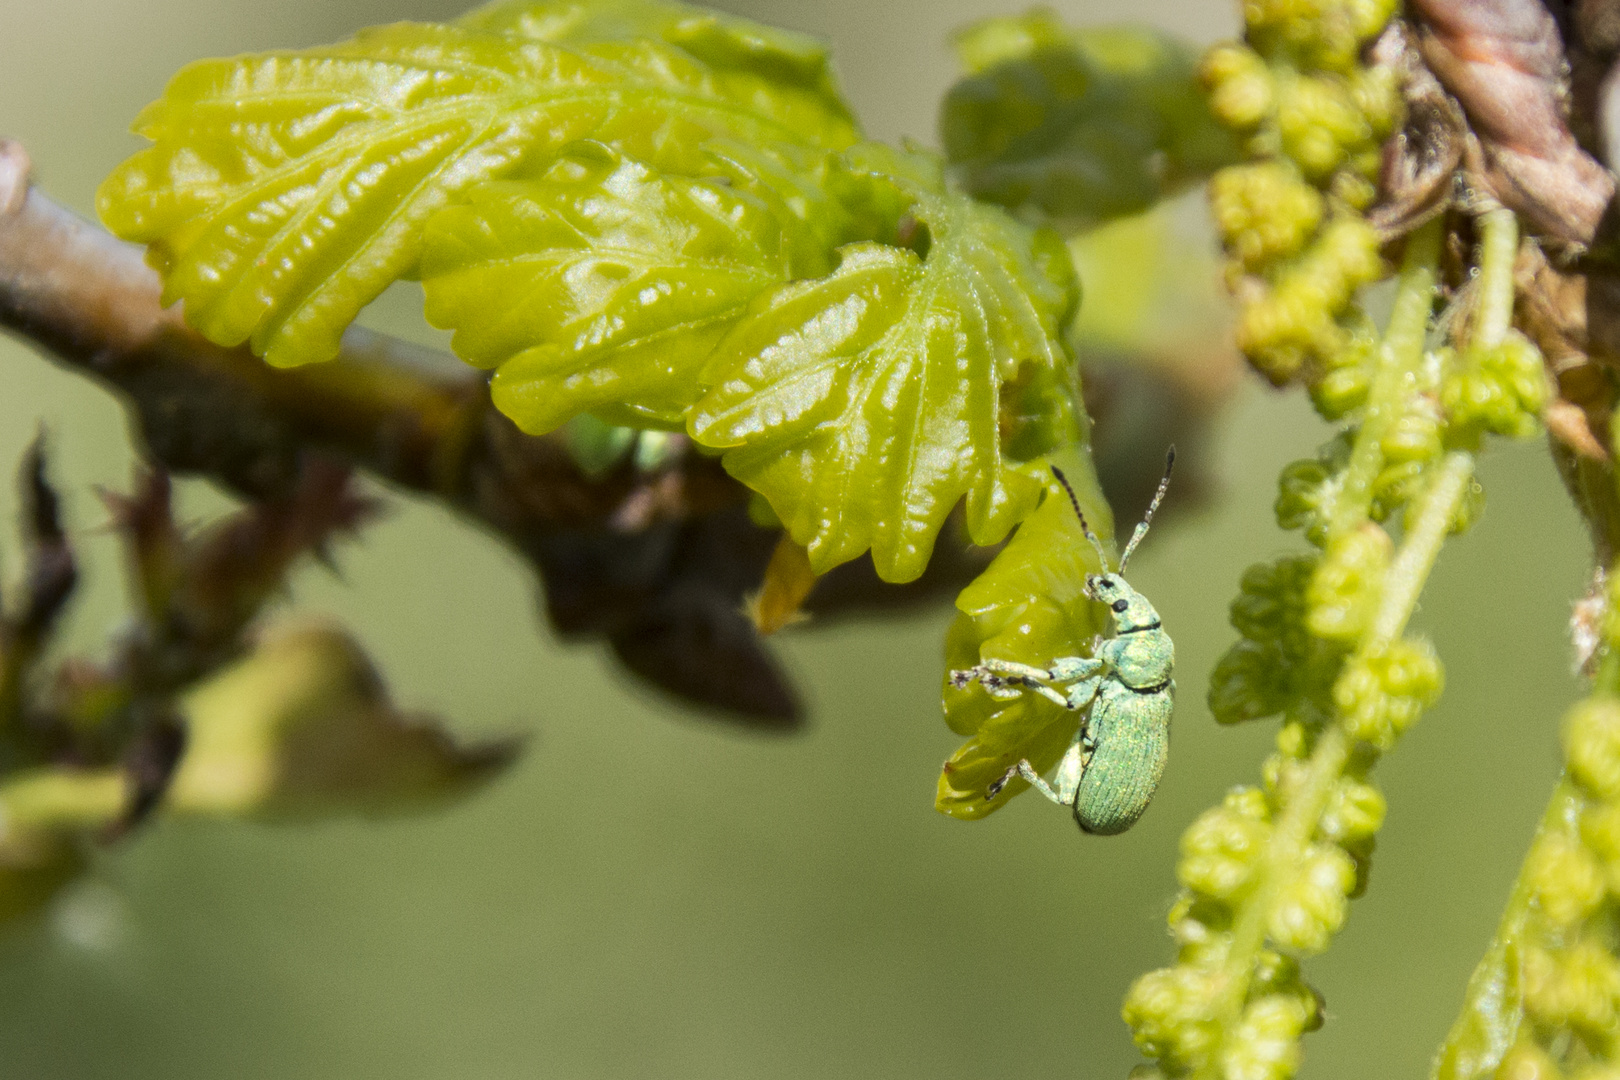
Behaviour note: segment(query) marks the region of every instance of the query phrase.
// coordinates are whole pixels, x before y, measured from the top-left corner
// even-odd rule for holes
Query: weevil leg
[[[1041,694],[1061,707],[1066,709],[1070,707],[1068,700],[1063,694],[1051,687],[1026,681],[1022,685]]]
[[[1096,675],[1070,685],[1065,696],[1065,707],[1072,711],[1083,711],[1091,704],[1100,690],[1104,676]]]
[[[1051,680],[1054,674],[1046,669],[1014,661],[991,658],[983,661],[970,671],[989,673],[1016,678],[1039,680]]]
[[[1075,803],[1086,764],[1090,755],[1090,748],[1084,736],[1084,728],[1076,736],[1059,765],[1055,778],[1057,782],[1055,794],[1049,795],[1055,802],[1072,807]]]
[[[1107,668],[1107,663],[1101,659],[1075,656],[1059,658],[1053,661],[1050,673],[1051,681],[1066,683],[1092,678],[1103,674]]]
[[[1008,769],[1002,777],[990,785],[987,791],[987,799],[994,798],[1015,775],[1020,775],[1036,789],[1052,801],[1062,804],[1064,801],[1057,792],[1038,774],[1028,760],[1020,760],[1017,764]]]
[[[1068,701],[1065,695],[1045,684],[1051,677],[1049,671],[1011,661],[989,660],[973,668],[952,670],[950,677],[951,684],[960,690],[975,681],[980,682],[992,696],[1006,700],[1013,699],[1024,689],[1034,690],[1060,706],[1068,708]]]

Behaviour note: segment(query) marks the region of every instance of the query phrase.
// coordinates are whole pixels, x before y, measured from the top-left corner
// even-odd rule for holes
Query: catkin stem
[[[1476,320],[1469,344],[1472,349],[1495,347],[1503,341],[1511,325],[1514,301],[1513,268],[1518,246],[1517,218],[1511,210],[1499,207],[1483,214],[1479,220],[1481,233],[1480,270],[1478,285],[1480,292]]]
[[[1242,905],[1234,925],[1231,944],[1222,971],[1222,992],[1215,1005],[1219,1030],[1227,1037],[1238,1028],[1259,956],[1265,944],[1273,908],[1293,868],[1298,866],[1324,811],[1335,780],[1342,774],[1349,757],[1351,741],[1338,726],[1330,726],[1321,734],[1312,753],[1305,776],[1271,835],[1257,888]],[[1206,1059],[1196,1075],[1197,1080],[1222,1080],[1225,1074],[1218,1049]]]
[[[1427,491],[1404,538],[1403,544],[1388,570],[1378,610],[1363,650],[1375,650],[1387,646],[1400,636],[1472,480],[1474,464],[1473,455],[1460,451],[1447,453],[1435,468]]]
[[[1368,516],[1374,486],[1383,464],[1382,438],[1404,409],[1409,391],[1408,378],[1423,362],[1427,331],[1435,293],[1440,241],[1440,223],[1438,218],[1409,236],[1393,312],[1382,342],[1368,400],[1335,507],[1329,531],[1338,535],[1355,527]]]

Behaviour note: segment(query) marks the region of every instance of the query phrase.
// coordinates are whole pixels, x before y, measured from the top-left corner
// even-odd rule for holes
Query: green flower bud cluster
[[[1404,632],[1423,578],[1470,497],[1473,458],[1450,447],[1438,401],[1441,368],[1436,354],[1425,349],[1438,248],[1431,228],[1424,248],[1411,250],[1388,332],[1362,349],[1368,360],[1340,400],[1358,396],[1368,413],[1310,459],[1293,463],[1282,472],[1276,509],[1280,525],[1301,528],[1318,550],[1249,568],[1230,614],[1240,639],[1217,665],[1208,699],[1217,720],[1228,723],[1282,714],[1275,751],[1264,764],[1262,786],[1239,788],[1195,821],[1183,837],[1177,875],[1184,891],[1170,918],[1179,962],[1137,981],[1124,1012],[1142,1049],[1157,1058],[1156,1076],[1291,1077],[1300,1066],[1300,1035],[1320,1023],[1320,1001],[1300,977],[1297,959],[1325,951],[1347,918],[1349,901],[1366,890],[1375,839],[1387,813],[1385,799],[1368,775],[1377,760],[1441,693],[1442,668],[1430,644]],[[1399,548],[1378,521],[1402,504],[1408,508]],[[1267,970],[1269,956],[1288,958],[1280,984]]]
[[[1322,417],[1330,421],[1338,420],[1365,404],[1380,344],[1380,337],[1369,319],[1352,320],[1341,349],[1334,353],[1320,358],[1316,377],[1308,387],[1313,405]]]
[[[1392,543],[1387,533],[1375,523],[1365,522],[1359,528],[1330,537],[1306,590],[1307,628],[1315,637],[1350,644],[1359,639],[1369,623],[1380,598],[1381,583],[1387,571],[1392,551]]]
[[[1441,663],[1427,639],[1409,638],[1355,657],[1347,663],[1333,689],[1333,699],[1348,735],[1381,751],[1391,750],[1397,737],[1415,722],[1423,710],[1436,703],[1443,687]]]
[[[1250,0],[1244,6],[1248,39],[1272,60],[1286,60],[1297,66],[1350,74],[1356,70],[1361,46],[1381,31],[1398,8],[1396,0]]]
[[[1122,1013],[1143,1050],[1159,1059],[1159,1076],[1181,1076],[1197,1070],[1216,1056],[1222,1077],[1282,1080],[1293,1075],[1300,1064],[1299,1036],[1322,1025],[1323,1005],[1320,996],[1303,979],[1295,955],[1320,952],[1343,923],[1347,902],[1358,880],[1356,861],[1332,840],[1312,842],[1286,870],[1270,860],[1280,807],[1273,795],[1252,787],[1240,787],[1199,818],[1183,836],[1178,875],[1185,890],[1169,915],[1170,930],[1180,946],[1178,964],[1142,975],[1130,990]],[[1223,1032],[1217,1023],[1219,999],[1227,983],[1224,970],[1233,947],[1238,907],[1269,886],[1267,935],[1278,949],[1260,949],[1246,996],[1233,1023]]]
[[[1245,5],[1246,44],[1226,43],[1207,52],[1201,70],[1214,116],[1246,139],[1251,162],[1218,172],[1210,185],[1213,216],[1230,256],[1229,283],[1242,304],[1237,342],[1254,365],[1276,385],[1302,378],[1312,386],[1356,363],[1340,359],[1359,340],[1353,328],[1353,299],[1360,288],[1386,275],[1378,235],[1360,214],[1374,201],[1382,141],[1396,126],[1402,109],[1394,72],[1364,65],[1362,47],[1382,30],[1397,7],[1391,0],[1256,0]],[[1341,374],[1324,396],[1330,404],[1355,397],[1354,378]],[[1336,416],[1355,405],[1339,405]]]
[[[1394,418],[1379,443],[1384,463],[1373,485],[1373,499],[1369,514],[1374,520],[1383,521],[1398,509],[1409,504],[1413,496],[1420,491],[1428,467],[1441,456],[1444,430],[1437,400],[1433,395],[1415,387],[1412,396],[1402,403],[1406,410]]]
[[[1314,555],[1300,555],[1250,567],[1242,578],[1240,595],[1231,604],[1230,620],[1241,636],[1219,662],[1211,679],[1208,702],[1217,722],[1231,724],[1281,714],[1319,724],[1329,712],[1331,689],[1345,651],[1340,646],[1314,638],[1307,629],[1307,590],[1319,562]]]
[[[1497,345],[1467,350],[1462,357],[1449,356],[1448,372],[1441,389],[1441,403],[1452,425],[1476,440],[1485,432],[1521,439],[1535,436],[1540,430],[1540,415],[1550,399],[1551,389],[1541,353],[1524,335],[1511,329]]]
[[[1279,526],[1286,530],[1303,529],[1307,540],[1319,546],[1325,542],[1335,500],[1341,487],[1342,461],[1333,461],[1329,455],[1336,446],[1343,446],[1342,442],[1337,441],[1326,445],[1317,458],[1295,461],[1285,467],[1279,478],[1279,493],[1273,509]]]

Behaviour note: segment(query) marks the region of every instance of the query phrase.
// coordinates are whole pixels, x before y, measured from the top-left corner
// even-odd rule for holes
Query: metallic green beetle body
[[[1087,720],[1067,756],[1078,756],[1081,773],[1073,798],[1064,798],[1063,769],[1059,773],[1059,801],[1071,804],[1082,831],[1111,835],[1129,828],[1142,815],[1158,787],[1168,756],[1169,728],[1173,706],[1173,643],[1151,605],[1116,575],[1103,575],[1089,584],[1095,597],[1114,596],[1113,603],[1127,602],[1127,611],[1116,615],[1116,635],[1098,645],[1094,661],[1104,668],[1092,678],[1097,684]],[[1065,697],[1073,709],[1076,685]]]
[[[1139,819],[1157,790],[1167,759],[1174,690],[1174,646],[1152,604],[1125,581],[1122,569],[1144,534],[1167,488],[1175,453],[1172,448],[1158,493],[1121,559],[1119,571],[1087,576],[1086,594],[1109,607],[1115,623],[1115,635],[1099,642],[1092,657],[1061,657],[1045,669],[1010,661],[990,659],[973,668],[952,672],[952,682],[961,687],[978,680],[996,697],[1013,697],[1027,691],[1037,692],[1067,709],[1088,713],[1056,771],[1055,785],[1047,785],[1027,760],[1020,761],[990,788],[986,797],[994,797],[1014,775],[1021,775],[1052,801],[1071,807],[1082,831],[1103,835],[1122,833]],[[1083,530],[1107,566],[1101,547],[1075,503]],[[1054,468],[1057,478],[1068,489],[1066,478]]]

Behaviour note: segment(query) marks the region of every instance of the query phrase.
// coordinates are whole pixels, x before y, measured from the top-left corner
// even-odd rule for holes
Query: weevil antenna
[[[1142,522],[1137,526],[1130,541],[1121,557],[1118,572],[1123,575],[1129,558],[1148,531],[1152,519],[1166,494],[1171,478],[1175,457],[1175,449],[1172,444],[1167,451],[1165,470],[1161,481]]]
[[[1083,533],[1098,553],[1101,572],[1108,573],[1108,560],[1103,546],[1098,538],[1089,527],[1071,485],[1064,474],[1056,465],[1051,465],[1051,471],[1065,491],[1077,517]]]

